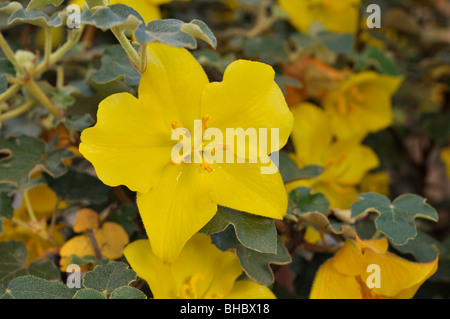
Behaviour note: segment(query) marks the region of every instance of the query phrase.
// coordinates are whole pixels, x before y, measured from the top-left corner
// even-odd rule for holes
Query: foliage
[[[189,273],[189,266],[176,273],[178,256],[194,261],[202,259],[192,251],[192,238],[207,238],[208,249],[220,260],[233,257],[233,268],[218,285],[232,295],[238,290],[256,298],[273,294],[279,298],[376,297],[449,297],[450,251],[450,129],[450,42],[448,38],[450,7],[445,1],[419,0],[410,1],[384,0],[372,1],[381,7],[381,28],[369,28],[368,0],[347,0],[306,5],[303,0],[214,0],[165,1],[161,6],[148,1],[106,1],[25,0],[0,2],[0,299],[145,299],[154,297],[151,290],[163,291],[156,278],[142,278],[141,262],[131,252],[147,238],[152,245],[147,262],[174,279],[166,286],[180,292],[176,297],[195,297],[212,270],[205,266],[205,274]],[[160,137],[160,132],[174,132],[181,125],[177,121],[195,108],[216,111],[202,115],[202,134],[213,124],[280,128],[279,148],[267,152],[278,156],[278,172],[270,177],[253,174],[265,158],[260,156],[256,165],[246,163],[214,180],[208,176],[231,166],[214,166],[202,157],[202,164],[194,166],[197,175],[184,184],[186,162],[174,163],[163,151],[171,136]],[[376,263],[389,268],[387,288],[367,290],[365,266]],[[69,281],[73,264],[81,270],[79,286],[71,289]],[[69,28],[76,20],[67,6],[76,3],[80,6],[79,26]],[[327,295],[326,288],[346,282],[348,287]],[[411,281],[396,282],[397,271],[408,273]],[[216,145],[213,152],[227,154],[229,147]],[[153,155],[157,159],[141,158],[136,148]],[[158,164],[161,159],[171,164],[167,170]],[[173,264],[172,268],[156,260],[160,257]],[[144,143],[157,140],[154,150]],[[167,188],[149,196],[161,184]]]

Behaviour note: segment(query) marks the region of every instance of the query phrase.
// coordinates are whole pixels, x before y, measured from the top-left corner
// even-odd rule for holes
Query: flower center
[[[342,115],[346,115],[351,112],[356,110],[358,107],[365,99],[359,88],[354,86],[352,87],[346,92],[342,94],[337,97],[335,105],[337,113]]]
[[[182,127],[175,119],[172,123],[172,127],[173,131],[172,135],[181,140],[177,145],[179,148],[178,154],[172,156],[171,165],[178,166],[184,163],[198,163],[202,169],[208,172],[212,172],[214,170],[213,165],[213,161],[209,156],[205,158],[205,151],[207,151],[213,156],[218,152],[227,150],[228,146],[220,142],[214,143],[203,140],[204,133],[208,128],[208,123],[211,119],[211,115],[204,115],[202,120],[194,121],[194,134]]]

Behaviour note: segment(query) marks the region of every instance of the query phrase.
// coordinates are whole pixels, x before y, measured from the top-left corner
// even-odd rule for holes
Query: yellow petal
[[[246,131],[249,127],[256,129],[258,134],[260,128],[266,128],[270,134],[270,129],[274,128],[279,130],[279,136],[278,147],[268,147],[267,152],[278,150],[286,144],[292,130],[293,122],[293,117],[287,105],[284,97],[280,89],[274,81],[275,72],[271,66],[258,62],[239,60],[230,64],[225,71],[223,81],[219,83],[212,83],[207,86],[204,93],[202,103],[202,113],[210,115],[211,119],[208,123],[212,127],[219,128],[225,134],[227,128],[242,128]],[[270,136],[268,142],[270,143]]]
[[[329,259],[321,266],[315,276],[309,299],[361,299],[362,297],[359,285],[355,277],[342,274],[333,267],[333,260]]]
[[[290,21],[301,33],[307,33],[310,26],[313,22],[320,22],[324,24],[326,29],[329,31],[340,33],[356,33],[358,25],[358,6],[361,0],[349,0],[331,1],[323,0],[319,1],[291,0],[280,0],[279,2],[282,9],[286,11],[290,17]]]
[[[387,238],[384,238],[372,240],[361,240],[357,235],[356,238],[356,242],[361,252],[362,251],[366,249],[370,249],[374,252],[378,254],[384,254],[387,252],[389,245]]]
[[[367,267],[366,262],[363,257],[362,253],[355,241],[351,240],[347,240],[342,248],[337,252],[332,260],[333,267],[338,271],[343,274],[354,277],[358,276],[365,271]]]
[[[230,293],[225,296],[226,299],[274,299],[276,298],[272,291],[267,287],[252,281],[240,280],[241,281],[236,281]]]
[[[450,176],[450,147],[445,147],[447,148],[442,149],[440,153],[440,156],[446,167],[446,173],[449,178]]]
[[[146,104],[152,105],[152,109],[159,109],[157,115],[153,114],[149,117],[152,120],[157,117],[164,120],[166,127],[170,129],[173,121],[178,121],[178,124],[192,132],[194,131],[194,120],[201,120],[202,116],[200,107],[201,103],[201,97],[204,89],[209,82],[208,78],[200,65],[195,59],[186,49],[174,47],[159,43],[152,43],[148,45],[148,63],[146,72],[143,74],[139,88],[139,99],[143,99]]]
[[[58,199],[56,194],[51,188],[46,185],[39,185],[29,190],[28,194],[31,206],[37,219],[48,218],[55,210],[55,208],[60,209],[64,209],[68,206],[66,203],[62,202],[58,204]],[[14,212],[14,217],[24,220],[28,220],[27,207],[25,201],[23,200],[20,207]]]
[[[329,165],[328,172],[327,172],[335,181],[344,186],[356,186],[361,183],[364,176],[371,170],[378,167],[380,163],[377,155],[370,147],[360,144],[357,140],[352,139],[350,140],[342,140],[335,143],[333,145],[330,149],[330,153],[333,154],[333,164]]]
[[[197,281],[196,287],[198,298],[214,298],[226,296],[232,290],[234,282],[241,273],[242,275],[242,268],[238,258],[232,251],[223,252],[213,245],[209,236],[197,233],[189,240],[176,260],[171,267],[174,280],[176,285],[180,287],[188,282],[194,275],[198,274],[203,277]]]
[[[170,139],[170,125],[165,126],[161,119],[160,110],[143,99],[138,100],[129,93],[120,93],[108,97],[100,103],[97,118],[97,124],[93,127],[83,131],[81,137],[80,152],[93,164],[100,179],[109,186],[125,185],[134,191],[146,192],[151,188],[152,184],[157,182],[164,167],[170,163],[171,151],[173,143]]]
[[[71,263],[71,259],[72,255],[80,257],[91,256],[95,256],[95,251],[90,240],[89,236],[85,235],[81,235],[73,238],[69,240],[61,247],[60,254],[61,257],[60,262],[60,267],[61,271],[66,272],[67,268]]]
[[[259,163],[252,164],[248,163],[226,163],[217,165],[213,172],[209,173],[207,176],[211,188],[210,199],[219,205],[246,212],[275,219],[282,219],[286,213],[287,207],[287,197],[281,176],[278,172],[274,174],[262,174],[261,169],[266,166]]]
[[[299,165],[300,166],[325,164],[326,156],[326,152],[329,148],[332,142],[332,132],[326,115],[324,111],[318,107],[310,103],[302,103],[292,108],[292,112],[294,116],[294,126],[292,134],[292,138],[295,149],[296,159]]]
[[[95,229],[99,227],[99,217],[98,213],[90,209],[82,209],[77,212],[77,218],[74,224],[73,228],[74,232],[78,233],[82,233],[88,229]]]
[[[137,273],[138,277],[142,278],[148,283],[153,295],[155,299],[167,299],[176,298],[178,291],[178,287],[175,286],[170,268],[170,264],[166,264],[162,260],[155,256],[151,248],[150,242],[147,240],[139,240],[130,244],[125,248],[124,253],[125,256],[132,269]]]
[[[421,284],[434,274],[437,269],[438,259],[430,263],[415,263],[402,258],[388,252],[385,254],[378,254],[370,249],[367,249],[364,253],[365,260],[368,265],[372,264],[376,264],[380,267],[381,283],[381,288],[373,288],[372,291],[378,295],[393,297],[412,298]],[[363,272],[361,276],[363,282],[365,283],[370,273]]]
[[[184,164],[176,167],[169,165],[161,172],[162,176],[159,183],[151,190],[147,193],[138,193],[137,198],[137,202],[141,216],[155,255],[167,262],[174,261],[181,251],[186,242],[212,218],[217,210],[217,205],[208,198],[210,187],[204,175],[208,173],[196,165],[190,164]]]
[[[188,241],[177,259],[170,263],[165,263],[155,255],[148,240],[142,240],[134,242],[126,247],[124,254],[133,269],[139,277],[147,281],[156,299],[169,299],[187,297],[183,295],[183,285],[193,290],[189,292],[199,298],[222,298],[230,292],[237,277],[243,272],[236,254],[229,252],[222,252],[212,244],[209,236],[197,233]]]
[[[94,235],[100,250],[103,256],[109,259],[114,260],[122,257],[124,248],[129,242],[129,237],[128,235],[121,225],[111,222],[105,222],[101,228],[94,230]]]

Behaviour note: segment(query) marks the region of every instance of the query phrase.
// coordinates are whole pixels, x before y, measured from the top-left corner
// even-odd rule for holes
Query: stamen
[[[205,132],[208,127],[207,121],[208,122],[211,118],[211,116],[207,114],[208,115],[203,116],[202,121],[202,131]]]

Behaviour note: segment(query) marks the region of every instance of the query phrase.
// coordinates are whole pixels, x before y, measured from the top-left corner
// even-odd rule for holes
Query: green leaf
[[[138,215],[138,210],[134,207],[130,205],[123,205],[121,208],[114,212],[109,216],[108,221],[114,222],[121,225],[124,229],[130,236],[133,234],[134,230],[135,223],[134,222],[135,217]]]
[[[31,0],[28,5],[26,9],[26,13],[27,12],[30,10],[36,9],[40,9],[50,4],[56,7],[57,7],[63,3],[65,1],[63,0]]]
[[[27,263],[28,253],[24,243],[13,241],[7,241],[0,244],[0,283],[5,284],[5,285],[14,278],[26,275],[34,275],[49,280],[58,280],[60,277],[59,269],[49,260],[44,259],[35,261],[29,265]]]
[[[397,64],[393,57],[389,56],[389,52],[383,51],[376,47],[368,46],[361,54],[353,56],[356,63],[356,67],[361,70],[369,69],[372,67],[374,67],[379,71],[384,74],[394,76],[398,76],[402,74],[398,69]]]
[[[272,65],[277,63],[286,61],[288,58],[288,52],[286,42],[282,38],[273,37],[265,36],[267,37],[244,38],[242,45],[246,56],[253,58],[257,58],[263,62],[267,63]]]
[[[74,156],[69,150],[62,148],[61,149],[49,150],[47,145],[41,140],[26,136],[19,137],[13,137],[6,140],[0,140],[0,155],[6,154],[6,157],[0,159],[0,169],[2,173],[0,179],[0,183],[7,183],[18,187],[22,187],[30,182],[30,178],[32,174],[44,171],[53,177],[58,177],[66,173],[67,169],[63,161]]]
[[[124,286],[118,288],[113,291],[109,299],[147,299],[147,296],[141,291],[133,287],[128,286]]]
[[[127,286],[131,283],[136,280],[137,276],[135,272],[129,268],[125,263],[119,262],[114,262],[109,264],[98,266],[92,271],[87,273],[86,274],[83,279],[83,286],[86,288],[90,288],[98,291],[104,294],[110,294],[116,289],[123,286]]]
[[[406,194],[399,197],[392,202],[386,197],[382,195],[374,193],[365,193],[359,195],[360,200],[354,203],[351,207],[352,218],[368,212],[374,212],[379,214],[375,221],[376,228],[385,235],[396,245],[403,245],[417,236],[417,231],[415,223],[416,218],[422,218],[434,221],[438,221],[438,215],[435,209],[426,203],[426,199],[414,194]]]
[[[275,253],[277,249],[277,231],[273,219],[272,219],[250,214],[219,206],[216,214],[213,219],[200,231],[208,235],[214,234],[222,232],[230,225],[232,225],[235,231],[236,237],[243,246],[256,251],[266,253]]]
[[[135,33],[135,37],[138,42],[142,44],[145,44],[153,42],[159,42],[178,47],[185,47],[191,49],[197,48],[197,38],[205,40],[215,49],[217,42],[211,30],[200,20],[193,20],[188,23],[174,19],[164,19],[162,20],[155,20],[150,22],[146,28],[139,28]]]
[[[10,199],[7,193],[0,192],[0,235],[3,231],[3,226],[2,219],[5,218],[10,220],[12,219],[14,210],[11,203]]]
[[[106,297],[101,293],[96,290],[89,288],[85,288],[77,291],[73,297],[73,299],[106,299]]]
[[[279,171],[285,184],[297,180],[306,179],[310,179],[315,178],[322,174],[324,169],[319,166],[309,166],[299,169],[297,165],[294,160],[290,157],[289,153],[284,151],[279,151]]]
[[[7,1],[0,3],[0,13],[4,14],[9,15],[13,14],[14,12],[23,8],[22,4],[16,1]]]
[[[68,129],[75,130],[80,132],[89,127],[93,124],[93,120],[91,115],[87,113],[86,114],[78,116],[67,116],[63,118],[55,118],[53,122],[53,127],[56,127],[59,123],[64,123]]]
[[[125,83],[131,86],[136,86],[140,84],[141,75],[131,63],[124,50],[121,45],[113,45],[108,47],[105,51],[101,61],[102,64],[100,69],[93,75],[92,81],[99,84],[104,84],[112,82],[120,79],[124,79]]]
[[[319,212],[323,214],[329,209],[329,201],[323,194],[319,193],[311,194],[312,189],[305,187],[299,187],[289,193],[289,209],[295,213],[295,214],[300,215],[303,213],[314,212]]]
[[[93,204],[100,204],[105,203],[108,199],[110,188],[104,184],[97,178],[88,174],[78,172],[74,169],[70,168],[67,173],[61,177],[55,179],[45,174],[43,175],[49,187],[53,189],[60,199],[67,201],[81,201],[86,200]]]
[[[71,97],[71,92],[67,90],[56,89],[52,94],[51,99],[52,102],[56,105],[63,109],[65,109],[74,104],[76,100],[72,95]]]
[[[68,14],[64,11],[54,13],[50,18],[46,13],[41,10],[34,10],[26,11],[23,9],[19,9],[12,14],[8,20],[9,25],[17,23],[25,23],[35,25],[41,27],[60,27],[66,24]]]
[[[114,28],[121,28],[135,32],[136,28],[145,29],[145,22],[139,13],[131,7],[121,4],[117,4],[106,7],[96,7],[90,10],[88,9],[82,11],[81,17],[81,24],[92,25],[104,31]]]
[[[211,236],[213,243],[222,251],[226,251],[232,249],[234,249],[246,274],[255,281],[266,286],[271,284],[274,282],[274,278],[272,270],[270,266],[272,264],[283,265],[291,262],[291,258],[280,237],[277,238],[277,250],[275,254],[261,253],[243,246],[237,238],[235,232],[230,225],[225,231]]]
[[[7,293],[14,299],[71,299],[72,295],[70,291],[63,283],[58,281],[56,282],[47,280],[30,275],[14,278],[9,284]]]
[[[180,29],[181,31],[190,35],[194,37],[195,38],[200,39],[204,41],[209,44],[212,48],[216,48],[217,46],[217,41],[213,33],[203,21],[194,19],[191,22],[183,24]]]
[[[409,240],[405,245],[392,245],[396,250],[403,254],[411,254],[418,262],[423,263],[428,263],[434,261],[443,250],[444,249],[441,243],[432,237],[427,234],[423,232],[419,231],[417,235],[413,240]]]
[[[0,74],[0,94],[4,93],[7,90],[8,86],[8,81],[5,75],[4,74]]]

